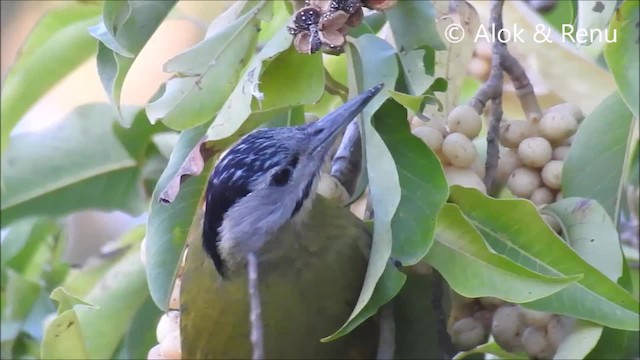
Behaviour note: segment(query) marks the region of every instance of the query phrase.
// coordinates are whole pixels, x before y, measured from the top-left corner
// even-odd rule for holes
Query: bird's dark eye
[[[285,167],[280,169],[273,173],[270,183],[271,185],[280,187],[286,185],[289,181],[292,171],[292,169],[288,167]]]

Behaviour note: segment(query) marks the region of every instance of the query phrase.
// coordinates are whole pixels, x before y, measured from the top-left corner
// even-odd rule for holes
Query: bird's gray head
[[[312,198],[318,173],[337,137],[350,121],[355,118],[382,88],[381,84],[359,95],[341,106],[320,120],[303,126],[261,129],[250,133],[233,146],[215,167],[208,184],[206,194],[206,208],[203,230],[203,242],[205,250],[211,256],[218,271],[223,274],[226,266],[231,266],[244,260],[247,254],[259,250],[266,241],[272,237],[279,228],[299,213],[306,201]]]

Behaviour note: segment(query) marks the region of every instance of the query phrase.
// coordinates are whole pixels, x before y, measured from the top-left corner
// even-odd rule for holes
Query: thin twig
[[[380,328],[378,346],[376,358],[380,360],[394,359],[396,342],[395,335],[396,335],[395,328],[395,322],[393,308],[393,303],[388,303],[381,308],[380,313]]]
[[[336,178],[351,196],[355,190],[362,165],[362,142],[357,118],[348,125],[348,126],[337,151],[333,159],[332,164],[331,175]]]
[[[516,58],[511,55],[505,47],[504,51],[501,54],[501,68],[507,73],[513,84],[522,108],[528,121],[537,122],[541,119],[542,114],[535,92],[531,83],[523,68]]]
[[[250,302],[250,321],[251,333],[250,337],[252,346],[252,360],[259,360],[264,359],[264,345],[263,326],[261,316],[261,300],[259,292],[258,265],[258,261],[255,253],[250,253],[247,255],[248,281],[248,290]]]
[[[484,182],[487,189],[490,189],[494,180],[499,156],[499,127],[502,116],[502,107],[503,71],[501,63],[503,57],[507,52],[506,45],[498,39],[494,39],[492,50],[492,58],[491,71],[488,79],[468,103],[480,114],[484,111],[486,105],[491,99],[491,119],[489,129],[487,136],[487,156],[485,166],[485,175]],[[504,0],[493,0],[492,3],[490,23],[495,27],[496,34],[503,28],[502,11]]]
[[[333,78],[327,69],[325,69],[325,89],[328,93],[332,95],[339,96],[344,103],[348,100],[348,95],[349,89],[344,85],[338,81]]]

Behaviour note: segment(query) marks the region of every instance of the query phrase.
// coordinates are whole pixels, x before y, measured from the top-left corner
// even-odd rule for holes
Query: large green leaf
[[[636,118],[640,117],[640,72],[638,48],[638,43],[640,36],[640,29],[638,25],[640,21],[640,5],[638,1],[630,0],[625,0],[615,13],[611,20],[608,30],[612,35],[615,31],[617,36],[616,41],[607,43],[604,52],[605,58],[610,69],[618,86],[618,90],[630,110],[632,111]]]
[[[177,196],[169,205],[160,202],[160,195],[174,178],[185,160],[197,145],[208,127],[206,123],[183,132],[180,136],[165,170],[159,179],[153,194],[146,235],[146,251],[147,259],[146,270],[150,293],[157,306],[161,309],[167,308],[174,278],[189,231],[195,221],[196,214],[201,207],[201,202],[205,189],[206,182],[214,161],[208,161],[200,175],[190,178],[183,183]]]
[[[447,199],[449,190],[440,162],[433,152],[419,139],[410,133],[406,112],[402,106],[394,101],[387,101],[374,116],[374,126],[392,155],[398,174],[401,192],[401,198],[391,222],[393,240],[392,245],[392,258],[400,262],[405,266],[413,265],[422,259],[427,252],[433,241],[434,231],[438,212]]]
[[[147,112],[152,122],[161,121],[173,129],[183,130],[211,120],[218,113],[237,83],[240,72],[246,65],[255,49],[259,28],[261,13],[270,7],[269,2],[237,2],[211,24],[204,40],[168,61],[164,67],[164,71],[175,73],[174,77],[167,82],[165,90],[161,97],[147,105]]]
[[[432,1],[410,0],[400,1],[385,12],[392,30],[397,49],[400,51],[409,51],[428,46],[437,50],[444,50],[445,46],[439,36],[436,27],[436,11]],[[418,23],[420,27],[420,31],[415,28]]]
[[[559,220],[563,230],[563,236],[571,247],[587,262],[613,281],[617,281],[622,276],[623,256],[621,251],[616,227],[604,208],[597,202],[589,199],[577,198],[566,198],[558,202],[546,206],[542,209],[542,213],[551,214]]]
[[[445,204],[438,215],[436,239],[432,247],[423,260],[437,269],[457,293],[472,298],[492,296],[514,303],[529,302],[552,294],[564,288],[571,283],[581,278],[580,275],[561,277],[550,277],[528,269],[502,255],[495,253],[489,249],[480,233],[464,216],[458,207],[453,204]]]
[[[563,235],[571,247],[586,261],[613,281],[617,281],[623,274],[623,255],[621,250],[615,225],[602,206],[598,203],[592,200],[577,198],[566,198],[543,208],[542,212],[556,217],[560,222],[563,229]],[[603,326],[584,320],[577,320],[570,332],[560,345],[555,357],[559,359],[568,358],[584,358],[597,344],[603,331]]]
[[[157,343],[156,332],[157,325],[162,313],[149,296],[144,303],[135,314],[129,324],[129,327],[124,338],[124,351],[125,358],[134,359],[144,359],[151,348]]]
[[[606,31],[612,16],[617,6],[616,2],[603,1],[597,0],[582,0],[577,2],[577,12],[575,29],[580,29],[580,33],[596,33]],[[607,41],[604,36],[591,39],[587,36],[579,37],[575,36],[576,31],[572,32],[578,42],[576,45],[586,54],[595,59],[601,52]],[[611,34],[608,38],[612,38]]]
[[[284,225],[267,245],[268,256],[260,257],[258,276],[262,327],[261,331],[264,342],[265,358],[322,358],[327,359],[374,358],[378,334],[374,320],[367,322],[348,335],[335,341],[326,343],[319,340],[342,324],[355,305],[365,275],[367,264],[366,252],[370,245],[371,235],[365,225],[346,208],[338,207],[320,196],[315,200],[302,229],[295,224]],[[250,306],[246,271],[238,271],[223,279],[215,271],[212,260],[203,251],[199,228],[194,228],[188,251],[185,269],[181,279],[181,317],[182,357],[190,359],[250,358],[252,352],[250,322]],[[300,229],[306,234],[301,238]]]
[[[529,357],[524,355],[510,353],[504,350],[494,341],[490,341],[490,342],[480,345],[470,350],[461,352],[457,354],[453,357],[453,360],[460,360],[465,358],[468,356],[478,354],[490,354],[495,356],[494,358],[500,359],[523,360],[529,359]]]
[[[400,289],[404,278],[404,274],[393,274],[398,271],[388,264],[392,249],[392,219],[401,197],[399,178],[392,155],[379,134],[374,128],[372,122],[373,115],[388,97],[388,93],[384,89],[362,112],[361,130],[363,139],[366,162],[366,170],[370,185],[370,195],[375,215],[375,222],[373,234],[373,242],[366,277],[357,303],[351,315],[344,326],[326,340],[334,339],[344,334],[370,316],[382,305],[391,299]],[[349,75],[352,94],[360,93],[380,83],[384,83],[387,89],[392,89],[398,75],[396,52],[387,42],[375,36],[366,34],[347,45],[347,54],[350,58]],[[387,274],[382,282],[383,273]],[[396,291],[385,291],[389,289]]]
[[[266,104],[270,103],[274,106],[293,106],[312,103],[320,99],[324,82],[324,77],[319,80],[317,71],[322,71],[319,59],[310,58],[306,60],[298,58],[301,54],[296,55],[286,51],[291,45],[292,38],[284,26],[274,37],[265,44],[258,54],[254,56],[251,64],[247,67],[237,85],[231,94],[226,100],[224,105],[207,131],[206,141],[217,141],[229,138],[238,132],[249,117],[254,113],[261,111],[259,99],[263,97]],[[274,74],[285,77],[289,80],[284,88],[276,88],[262,80],[263,73],[267,73],[271,63],[276,61],[279,56],[285,56],[295,61],[298,65],[306,63],[313,67],[313,69],[305,69],[304,73],[313,75],[311,79],[283,74],[284,61],[275,67]],[[277,80],[277,84],[281,84],[282,79],[274,79],[274,75],[269,75],[271,82]],[[260,89],[264,86],[268,90],[263,94]],[[275,97],[282,97],[277,100],[271,99]]]
[[[606,99],[590,114],[584,120],[580,126],[568,154],[563,167],[562,182],[562,189],[564,197],[582,197],[594,199],[602,205],[611,218],[617,221],[619,211],[621,190],[625,180],[623,175],[626,164],[626,156],[632,134],[633,116],[618,93],[613,93]]]
[[[57,125],[46,129],[44,133],[26,133],[15,136],[2,163],[4,173],[1,204],[2,214],[2,226],[22,217],[38,215],[58,216],[82,209],[95,208],[106,210],[121,210],[133,214],[140,213],[144,208],[144,197],[138,185],[139,179],[139,170],[136,163],[114,132],[114,123],[116,119],[108,104],[88,104],[75,109],[64,121]]]
[[[2,356],[6,356],[5,351],[5,342],[14,340],[22,330],[24,323],[37,300],[41,286],[36,282],[27,278],[13,270],[9,270],[7,274],[7,282],[3,286],[3,291],[6,292],[3,302],[7,302],[3,306],[1,326],[1,335],[0,340],[3,344]]]
[[[481,232],[493,250],[534,271],[553,276],[570,276],[583,274],[581,279],[551,296],[528,303],[523,305],[537,310],[561,314],[595,322],[610,327],[631,330],[638,330],[640,319],[637,311],[640,306],[635,298],[621,287],[585,261],[546,225],[533,204],[527,200],[517,199],[492,199],[476,190],[453,186],[451,192],[451,199],[460,207],[464,214]],[[521,220],[526,219],[526,223]]]
[[[2,88],[0,112],[0,137],[1,149],[0,154],[4,155],[10,140],[10,132],[30,107],[59,81],[75,69],[96,51],[95,42],[86,31],[87,27],[95,23],[100,13],[100,8],[92,4],[70,3],[45,14],[31,32],[28,38],[22,47],[18,57],[8,72]]]
[[[258,105],[261,111],[265,111],[274,109],[315,103],[319,100],[324,92],[324,71],[321,54],[317,53],[313,55],[299,53],[294,47],[290,47],[270,62],[263,72],[260,78],[260,90],[263,94],[264,98]],[[292,79],[291,74],[295,74]]]
[[[97,60],[98,73],[112,104],[119,110],[121,93],[125,78],[135,59],[150,38],[174,6],[177,0],[157,1],[104,1],[103,21],[89,29],[90,34],[100,41],[98,49]]]
[[[89,353],[85,345],[82,330],[76,311],[72,309],[64,312],[55,318],[48,327],[45,333],[42,344],[41,359],[89,359]]]

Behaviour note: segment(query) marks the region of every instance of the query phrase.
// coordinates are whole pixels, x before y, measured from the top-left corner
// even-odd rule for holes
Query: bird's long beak
[[[309,129],[312,133],[317,134],[312,141],[311,147],[313,152],[319,149],[326,144],[331,144],[335,138],[369,103],[383,88],[383,84],[381,83],[360,94],[339,107],[312,125]]]

